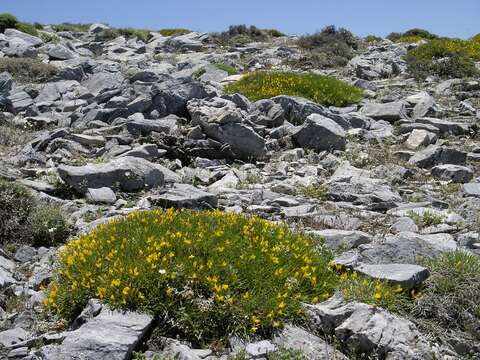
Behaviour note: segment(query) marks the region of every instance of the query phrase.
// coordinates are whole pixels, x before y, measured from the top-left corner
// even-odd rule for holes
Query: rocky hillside
[[[24,359],[349,359],[477,359],[480,352],[480,229],[480,138],[477,133],[480,116],[480,79],[473,66],[463,77],[452,78],[440,60],[435,60],[427,75],[419,79],[407,57],[420,44],[377,39],[370,42],[330,29],[329,40],[287,37],[275,32],[248,28],[217,34],[182,31],[164,36],[159,33],[139,34],[121,33],[99,24],[82,31],[59,31],[47,26],[35,36],[10,28],[0,34],[0,208],[0,357]],[[92,298],[72,322],[50,314],[43,306],[48,287],[54,278],[56,255],[66,242],[112,219],[152,208],[181,208],[251,214],[322,239],[332,253],[334,269],[395,285],[408,305],[377,306],[382,294],[376,291],[372,298],[342,290],[325,301],[304,303],[302,321],[289,321],[275,331],[258,334],[227,334],[216,342],[203,343],[163,330],[163,319],[142,311],[124,312],[121,306],[112,310],[106,302]],[[331,97],[331,88],[313,88],[312,96],[327,94],[326,100],[313,101],[298,88],[286,93],[272,81],[272,96],[247,97],[237,92],[236,82],[249,73],[260,71],[307,73],[337,78],[346,89]],[[463,62],[452,56],[447,70]]]

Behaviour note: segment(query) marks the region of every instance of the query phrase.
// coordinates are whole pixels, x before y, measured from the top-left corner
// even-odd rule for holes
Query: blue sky
[[[384,36],[393,31],[401,31],[416,27],[421,27],[443,36],[470,37],[480,32],[480,0],[235,0],[61,0],[0,0],[0,12],[11,12],[24,21],[47,23],[74,22],[105,22],[117,27],[130,27],[148,28],[154,30],[167,27],[184,27],[201,31],[220,31],[232,24],[251,24],[266,28],[275,28],[291,34],[301,34],[318,30],[329,24],[346,27],[358,35],[376,34]]]

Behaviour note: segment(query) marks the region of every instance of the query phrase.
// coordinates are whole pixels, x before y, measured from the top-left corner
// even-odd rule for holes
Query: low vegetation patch
[[[443,78],[457,78],[472,77],[479,74],[478,68],[476,69],[474,61],[480,60],[480,37],[476,36],[469,40],[453,39],[434,39],[409,51],[405,58],[408,65],[408,70],[416,79],[423,79],[430,75],[434,75]]]
[[[379,42],[383,40],[382,38],[374,35],[369,35],[365,37],[365,41],[368,43]]]
[[[52,29],[58,32],[88,32],[92,24],[69,23],[60,23],[62,24],[52,25]]]
[[[343,283],[338,277],[347,278],[337,273],[331,264],[332,256],[319,239],[291,232],[282,224],[276,224],[254,217],[217,211],[154,210],[135,213],[99,226],[89,234],[70,242],[59,255],[55,276],[45,303],[48,308],[65,318],[73,318],[85,305],[90,298],[97,298],[115,308],[145,311],[157,315],[166,331],[198,343],[203,343],[229,335],[267,334],[287,321],[301,322],[303,318],[301,302],[317,303],[330,297]],[[384,293],[378,297],[374,291],[369,303],[382,304]],[[355,279],[370,286],[372,282],[355,275]]]
[[[70,232],[70,226],[62,210],[58,205],[52,204],[48,204],[36,200],[27,188],[17,184],[0,180],[0,238],[2,244],[13,243],[27,244],[35,246],[49,246],[54,245],[66,240]]]
[[[310,73],[306,73],[302,74],[289,72],[266,72],[258,71],[245,76],[240,80],[225,87],[225,91],[229,93],[239,93],[244,95],[252,101],[269,98],[280,95],[298,96],[306,98],[317,103],[329,106],[347,106],[345,105],[356,103],[362,99],[362,90],[332,77],[328,77]]]
[[[221,70],[225,71],[227,72],[229,76],[238,74],[238,71],[232,66],[228,64],[222,63],[217,63],[219,64],[214,64],[214,66]]]
[[[289,61],[290,65],[297,67],[328,68],[345,66],[351,58],[355,56],[355,51],[359,46],[359,40],[349,31],[342,28],[338,29],[334,26],[328,26],[320,32],[303,36],[298,39],[297,43],[300,48],[304,50],[301,58],[297,61],[293,62]]]
[[[12,125],[4,122],[0,118],[0,150],[4,149],[9,151],[12,147],[26,144],[33,137],[32,132],[28,129],[23,128]]]
[[[418,226],[421,228],[438,225],[444,222],[444,217],[440,215],[437,215],[432,212],[428,211],[426,211],[421,215],[420,215],[413,211],[408,211],[407,216],[411,218],[416,224]]]
[[[159,30],[159,32],[162,36],[176,36],[183,35],[187,34],[191,32],[191,30],[182,28],[166,28]]]
[[[431,33],[424,29],[417,28],[413,28],[402,33],[400,32],[391,32],[386,38],[394,42],[411,42],[409,43],[417,42],[421,40],[430,40],[439,39],[438,35]]]
[[[13,58],[5,57],[0,59],[0,73],[5,71],[11,74],[17,83],[41,83],[47,81],[57,74],[58,70],[54,65],[47,64],[36,58]]]
[[[106,29],[100,32],[96,37],[104,41],[112,40],[120,36],[124,36],[127,39],[131,39],[135,38],[144,42],[147,42],[150,38],[150,30],[143,29],[127,28],[113,28],[109,29]]]
[[[480,323],[480,304],[478,300],[480,296],[480,257],[462,250],[442,254],[434,259],[425,261],[421,264],[430,270],[431,276],[425,283],[421,296],[417,297],[410,310],[409,316],[423,332],[428,333],[434,338],[455,346],[456,342],[466,344],[465,351],[469,352],[469,348],[478,350],[478,343],[480,336],[478,330]]]
[[[310,198],[314,198],[323,201],[327,199],[327,194],[328,190],[327,186],[326,186],[322,184],[314,184],[310,185],[304,186],[299,186],[296,191],[296,194]]]
[[[284,34],[279,31],[275,29],[260,29],[254,26],[238,25],[233,25],[229,27],[229,29],[220,33],[216,33],[212,34],[213,40],[218,43],[224,45],[243,45],[252,42],[263,42],[268,41],[276,37],[284,36]]]
[[[0,14],[0,33],[3,33],[6,29],[11,28],[16,29],[23,32],[34,36],[38,35],[37,27],[33,24],[28,23],[24,22],[20,22],[14,15],[6,13],[2,13],[4,14]]]

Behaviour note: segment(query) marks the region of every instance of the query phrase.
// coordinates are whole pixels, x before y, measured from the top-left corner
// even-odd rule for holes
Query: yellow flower
[[[124,287],[122,291],[122,292],[125,296],[128,295],[128,294],[130,290],[130,288],[128,287]]]

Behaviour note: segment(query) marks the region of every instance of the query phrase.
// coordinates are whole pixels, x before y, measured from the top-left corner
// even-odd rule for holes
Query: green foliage
[[[425,211],[422,215],[420,215],[413,211],[408,211],[407,216],[411,218],[417,225],[418,226],[422,228],[441,224],[444,220],[444,217],[440,215],[437,215],[429,211]]]
[[[19,145],[23,145],[27,143],[32,137],[32,132],[28,129],[12,125],[8,123],[4,123],[0,120],[0,149],[4,148],[7,150]]]
[[[252,101],[269,98],[280,95],[300,96],[320,104],[328,106],[344,106],[350,104],[356,103],[362,99],[362,90],[337,79],[316,74],[310,73],[301,74],[288,72],[266,72],[258,71],[245,76],[240,80],[225,87],[225,91],[229,93],[239,93],[244,95]]]
[[[141,29],[127,28],[109,28],[111,29],[106,29],[97,34],[97,38],[103,40],[103,41],[112,40],[120,36],[124,36],[127,39],[136,38],[141,41],[146,42],[150,39],[150,30]]]
[[[430,75],[435,75],[444,78],[457,78],[472,77],[480,74],[473,61],[480,59],[480,42],[474,38],[469,40],[451,39],[437,39],[421,45],[416,48],[409,51],[405,58],[408,65],[408,70],[416,79],[423,79]]]
[[[254,26],[238,25],[231,25],[229,29],[223,32],[219,33],[212,34],[214,41],[220,44],[227,45],[242,45],[250,42],[263,41],[268,41],[276,37],[284,36],[284,34],[277,30],[273,29],[260,29]]]
[[[38,22],[34,22],[34,24],[33,24],[36,29],[39,30],[43,30],[44,26],[40,23]]]
[[[176,36],[183,35],[187,34],[191,32],[191,30],[182,28],[166,28],[159,30],[159,32],[162,36]]]
[[[229,76],[238,74],[238,71],[232,66],[228,64],[222,63],[218,63],[220,64],[214,64],[214,66],[221,70],[225,71],[227,72]]]
[[[16,29],[25,33],[29,34],[33,36],[38,36],[38,31],[34,25],[30,23],[22,22],[21,22],[17,24]]]
[[[157,210],[132,213],[125,218],[112,220],[107,225],[100,225],[90,233],[68,243],[59,255],[53,281],[44,305],[64,318],[73,318],[85,305],[90,298],[95,297],[115,308],[148,312],[166,320],[161,323],[167,333],[185,338],[200,344],[232,334],[243,336],[254,333],[267,335],[287,321],[302,322],[303,316],[301,302],[317,303],[330,297],[334,291],[343,289],[351,281],[361,281],[357,274],[338,274],[336,265],[331,263],[332,255],[322,244],[320,239],[289,231],[285,224],[277,224],[255,217],[217,211]],[[361,285],[371,290],[361,299],[376,305],[388,304],[396,292],[383,283],[378,290],[377,283],[362,277]],[[353,297],[357,292],[351,291]]]
[[[311,184],[313,185],[303,186],[299,186],[296,191],[297,195],[305,196],[306,197],[318,199],[324,201],[327,199],[327,193],[328,189],[325,185],[321,184]]]
[[[30,224],[32,236],[32,246],[51,246],[59,244],[67,239],[71,231],[70,226],[64,214],[64,210],[56,204],[44,204],[41,206],[36,206],[30,214],[29,224]]]
[[[438,39],[438,35],[430,33],[429,31],[422,29],[418,28],[414,28],[409,30],[408,30],[402,34],[403,37],[414,36],[418,37],[428,40]]]
[[[290,60],[290,65],[301,68],[305,67],[322,68],[327,68],[345,66],[351,58],[355,55],[355,51],[359,45],[358,39],[349,31],[343,28],[337,29],[333,26],[328,26],[321,31],[313,34],[300,37],[297,42],[304,51],[300,60],[292,63]]]
[[[217,211],[197,212],[182,210],[168,210],[164,212],[156,210],[131,214],[126,218],[101,225],[89,234],[69,243],[60,254],[54,283],[45,304],[69,318],[83,307],[90,298],[96,297],[116,308],[147,311],[169,319],[173,331],[198,342],[229,334],[265,333],[279,326],[286,320],[299,320],[301,316],[301,301],[315,302],[329,297],[334,290],[335,275],[328,265],[332,255],[314,238],[292,233],[283,225],[277,225],[258,218]]]
[[[68,23],[67,21],[67,23],[63,23],[55,25],[52,25],[52,29],[56,31],[57,32],[88,32],[92,24],[69,23]]]
[[[429,269],[431,276],[426,281],[421,295],[417,297],[409,312],[410,318],[419,326],[421,330],[447,342],[456,337],[473,347],[479,341],[478,326],[480,319],[480,304],[478,300],[480,296],[480,257],[463,250],[459,250],[445,253],[435,258],[420,263]]]
[[[25,187],[10,182],[0,181],[0,238],[2,244],[11,243],[24,243],[36,246],[49,246],[60,243],[66,239],[70,232],[70,227],[63,211],[56,205],[37,201]]]
[[[369,35],[365,37],[365,41],[369,43],[374,42],[378,42],[383,40],[382,38],[374,35]]]
[[[306,356],[304,355],[302,351],[298,350],[290,349],[280,349],[280,350],[270,353],[266,355],[267,359],[268,360],[308,360]]]
[[[58,72],[58,69],[52,65],[44,63],[37,58],[11,58],[5,57],[0,59],[0,73],[5,71],[11,74],[17,83],[39,83],[46,82]]]
[[[6,13],[2,13],[1,15],[0,13],[0,33],[2,33],[8,28],[16,28],[17,24],[18,24],[18,20],[14,15]]]

